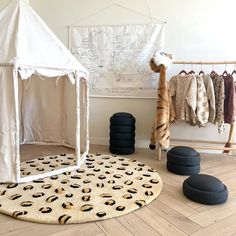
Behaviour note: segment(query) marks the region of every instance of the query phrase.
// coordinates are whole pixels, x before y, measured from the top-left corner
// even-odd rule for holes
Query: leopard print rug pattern
[[[84,164],[80,169],[33,181],[28,183],[16,184],[0,184],[0,212],[22,220],[51,224],[65,224],[80,223],[108,219],[126,214],[146,205],[156,198],[160,194],[162,187],[162,181],[156,170],[138,161],[114,155],[96,154],[88,154]],[[22,175],[28,175],[29,172],[40,173],[46,166],[50,169],[61,163],[73,162],[73,154],[63,154],[59,155],[38,158],[34,160],[22,163]]]

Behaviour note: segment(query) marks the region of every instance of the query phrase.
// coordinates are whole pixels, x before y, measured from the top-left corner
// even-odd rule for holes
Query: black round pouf
[[[198,156],[199,154],[196,150],[190,147],[184,146],[176,146],[172,148],[169,152],[171,152],[171,153],[183,156],[183,155],[186,156]]]
[[[221,204],[226,202],[228,197],[228,190],[226,186],[217,178],[213,176],[202,174],[196,174],[198,175],[193,175],[186,179],[183,184],[183,192],[186,197],[193,201],[203,204],[210,205]]]
[[[200,156],[198,152],[192,148],[184,146],[176,146],[167,152],[167,161],[166,165],[168,170],[169,171],[176,174],[183,175],[191,175],[198,174],[200,170]]]
[[[166,166],[168,171],[172,172],[173,173],[180,175],[194,175],[199,173],[200,171],[200,166],[199,164],[190,166],[184,165],[177,165],[173,163],[169,162],[167,162]]]
[[[114,147],[130,147],[134,145],[135,141],[134,139],[127,140],[111,139],[110,141],[110,145]]]
[[[120,112],[113,114],[112,117],[121,118],[133,118],[133,115],[129,113],[125,112]]]
[[[110,130],[111,132],[126,133],[133,133],[135,130],[135,126],[131,125],[133,126],[129,125],[131,126],[127,126],[113,125],[112,125],[110,125]]]
[[[135,118],[133,117],[125,118],[111,117],[110,120],[110,124],[113,125],[125,126],[129,126],[132,125],[132,127],[135,123]]]
[[[126,155],[134,153],[135,149],[134,146],[128,147],[114,147],[110,145],[109,149],[111,153],[115,154]]]
[[[189,156],[179,155],[169,152],[167,152],[167,161],[177,165],[199,165],[200,163],[200,157],[199,153],[197,156]]]
[[[135,138],[135,134],[134,132],[130,133],[126,133],[114,132],[110,132],[110,139],[114,139],[118,140],[116,139],[123,140],[128,140],[133,139]]]

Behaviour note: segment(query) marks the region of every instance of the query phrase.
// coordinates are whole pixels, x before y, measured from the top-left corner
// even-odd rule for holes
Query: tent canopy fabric
[[[24,0],[12,0],[8,6],[0,13],[0,127],[0,182],[24,182],[64,172],[67,169],[72,170],[80,167],[85,159],[88,152],[88,72],[74,57],[33,10]],[[31,176],[23,178],[20,175],[20,156],[19,149],[20,143],[29,143],[42,144],[47,143],[74,147],[76,151],[77,162],[75,166],[61,169],[51,173],[46,173],[39,176]]]
[[[26,1],[22,0],[12,0],[8,6],[0,13],[0,33],[1,31],[0,43],[1,47],[0,52],[0,63],[11,63],[16,64],[20,67],[22,73],[22,68],[27,69],[28,72],[22,77],[25,79],[30,77],[33,71],[32,66],[39,73],[46,76],[57,76],[62,75],[62,71],[65,70],[67,75],[69,72],[78,71],[84,78],[89,72],[83,67],[54,34],[36,13],[32,9]],[[45,69],[58,69],[53,71]]]

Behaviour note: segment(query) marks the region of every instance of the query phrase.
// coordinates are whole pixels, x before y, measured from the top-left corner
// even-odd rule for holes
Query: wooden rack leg
[[[226,144],[225,143],[225,147],[231,147],[231,144],[235,141],[233,139],[234,135],[234,131],[235,123],[234,121],[230,126],[230,128],[228,140]],[[229,150],[224,150],[223,153],[228,153],[231,151]]]
[[[161,161],[162,155],[162,151],[161,147],[158,147],[158,151],[157,149],[158,153],[157,156],[158,154],[158,160]]]

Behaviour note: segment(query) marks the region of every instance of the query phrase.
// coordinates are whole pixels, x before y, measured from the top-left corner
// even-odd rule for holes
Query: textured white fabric
[[[0,182],[21,182],[20,171],[19,143],[55,143],[75,147],[78,160],[77,166],[81,165],[81,161],[80,150],[84,153],[88,153],[88,96],[87,92],[88,88],[88,72],[73,56],[29,6],[24,0],[13,0],[0,14],[0,127]]]

